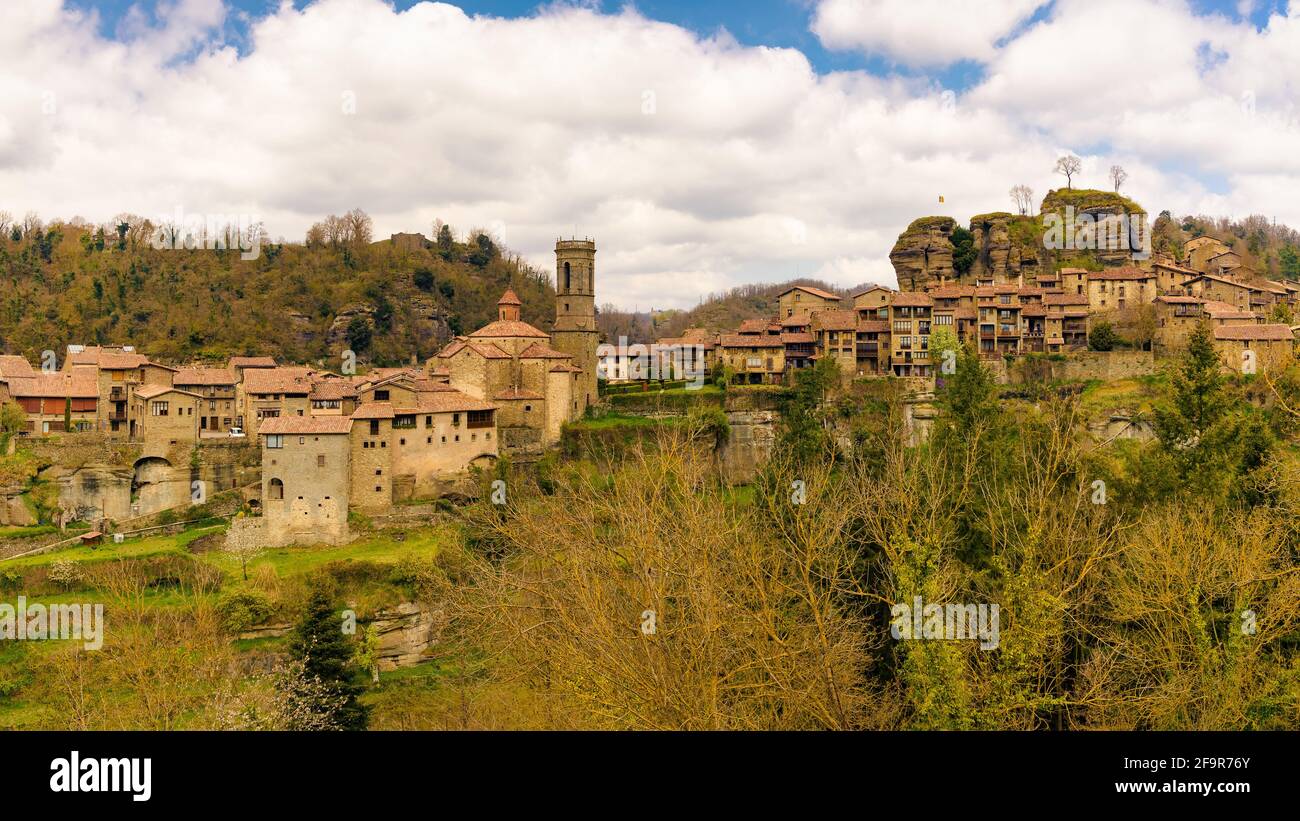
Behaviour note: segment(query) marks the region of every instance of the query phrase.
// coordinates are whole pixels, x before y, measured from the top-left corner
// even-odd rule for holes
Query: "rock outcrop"
[[[952,233],[957,224],[951,217],[933,216],[914,220],[899,237],[890,253],[890,260],[894,267],[900,288],[904,290],[922,290],[928,283],[944,279],[954,279]]]
[[[1004,212],[973,216],[969,228],[973,235],[978,254],[970,272],[972,281],[991,278],[998,283],[1019,281],[1022,276],[1026,284],[1032,284],[1032,279],[1039,273],[1042,249],[1040,223],[1035,217],[1014,215]]]

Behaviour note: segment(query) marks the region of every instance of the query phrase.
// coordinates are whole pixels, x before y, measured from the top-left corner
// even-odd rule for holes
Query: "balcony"
[[[109,422],[124,422],[128,420],[128,414],[124,411],[111,411],[106,415]]]

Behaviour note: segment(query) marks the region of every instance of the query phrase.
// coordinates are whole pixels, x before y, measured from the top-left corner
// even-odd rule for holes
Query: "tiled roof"
[[[1044,307],[1037,306],[1027,306],[1021,311],[1021,315],[1027,318],[1036,317],[1044,317],[1047,313]]]
[[[789,333],[783,333],[780,338],[783,344],[811,344],[815,342],[815,338],[813,334],[805,332],[791,332]]]
[[[935,303],[932,296],[927,294],[914,292],[899,292],[892,297],[892,306],[931,306]]]
[[[14,378],[9,381],[9,390],[12,397],[19,398],[25,397],[36,398],[97,398],[99,394],[97,374],[93,366],[75,366],[70,369],[53,373],[36,373],[32,376]]]
[[[452,343],[438,354],[438,358],[449,358],[467,349],[485,358],[492,359],[510,358],[509,354],[503,351],[494,343],[463,340],[459,340]]]
[[[513,305],[518,306],[522,305],[522,302],[512,289],[508,288],[497,303],[499,305]]]
[[[474,338],[508,338],[512,337],[541,338],[550,338],[547,334],[525,322],[512,320],[497,320],[468,335]]]
[[[326,379],[315,382],[309,395],[310,400],[329,401],[340,400],[358,397],[358,392],[355,386],[341,379]]]
[[[1170,295],[1162,295],[1155,298],[1155,301],[1171,304],[1199,304],[1206,303],[1204,299],[1192,296]]]
[[[770,320],[764,319],[753,319],[742,321],[737,331],[742,334],[760,334],[765,332],[770,324]]]
[[[1228,325],[1218,326],[1213,329],[1215,338],[1221,340],[1259,340],[1263,341],[1284,340],[1293,340],[1294,336],[1289,326],[1282,324],[1244,324],[1242,325]]]
[[[258,431],[259,435],[313,435],[346,434],[350,432],[353,418],[344,416],[323,415],[321,416],[285,416],[268,418],[261,421]]]
[[[583,369],[568,363],[560,363],[550,369],[550,373],[562,372],[569,373],[582,373]]]
[[[973,286],[962,286],[944,285],[946,286],[937,287],[929,291],[930,295],[936,299],[954,299],[964,297],[973,297],[977,289]]]
[[[788,327],[800,327],[809,325],[812,321],[811,316],[806,312],[800,312],[784,319],[780,323],[783,328]]]
[[[277,366],[276,360],[269,356],[232,356],[229,361],[228,367],[233,368],[273,368]]]
[[[99,346],[87,346],[83,350],[75,352],[69,354],[69,362],[73,365],[97,365],[101,368],[116,370],[137,368],[148,362],[148,358],[137,352],[130,352]]]
[[[855,311],[849,310],[828,310],[813,314],[812,325],[815,330],[842,331],[856,329],[857,315]]]
[[[800,285],[787,289],[777,296],[781,297],[796,290],[805,292],[823,299],[834,301],[838,301],[841,299],[838,295],[813,287]]]
[[[354,419],[379,419],[392,418],[394,415],[394,410],[391,402],[368,402],[360,405],[355,409],[351,417]]]
[[[888,322],[884,320],[870,320],[860,319],[857,326],[858,332],[887,332],[889,328]]]
[[[168,393],[174,392],[184,394],[195,397],[200,397],[200,394],[174,387],[165,385],[150,384],[139,387],[134,392],[134,396],[144,399],[150,399]]]
[[[263,368],[250,368],[244,372],[243,386],[246,393],[255,394],[281,393],[286,394],[308,394],[311,389],[311,376],[314,372],[308,367],[285,367]]]
[[[0,379],[4,379],[35,376],[35,372],[28,361],[24,357],[15,355],[0,355]]]
[[[518,355],[522,358],[565,359],[572,358],[569,354],[554,350],[545,344],[540,342],[536,342],[531,344]]]
[[[1043,304],[1050,306],[1084,305],[1088,305],[1089,301],[1087,295],[1077,294],[1046,294],[1043,299]]]
[[[173,379],[173,385],[201,385],[205,386],[234,385],[239,382],[239,374],[232,368],[182,368],[177,371]]]
[[[757,335],[723,334],[719,343],[723,347],[781,347],[782,343],[779,336],[773,335]]]
[[[877,290],[881,290],[887,293],[891,293],[893,290],[886,286],[878,284],[873,284],[863,290],[851,295],[854,299]]]

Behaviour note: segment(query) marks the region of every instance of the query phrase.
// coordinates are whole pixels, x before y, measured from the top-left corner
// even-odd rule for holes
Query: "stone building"
[[[1294,362],[1295,338],[1290,326],[1279,324],[1218,325],[1213,330],[1215,348],[1224,366],[1234,372],[1241,373],[1276,371],[1287,367]]]
[[[26,415],[26,431],[33,435],[42,435],[69,430],[96,430],[100,416],[100,392],[96,369],[90,366],[78,366],[50,373],[32,371],[30,376],[10,376],[6,384],[11,399],[22,407]],[[21,371],[15,366],[10,365],[11,370]]]
[[[466,336],[458,337],[426,364],[426,374],[469,396],[496,408],[501,450],[517,452],[534,451],[559,440],[562,423],[580,417],[594,397],[596,360],[593,296],[587,292],[590,261],[567,260],[569,267],[562,295],[557,297],[557,327],[569,328],[556,334],[572,349],[577,349],[591,369],[590,373],[575,363],[573,354],[553,347],[552,337],[520,319],[520,299],[509,289],[498,302],[498,319]],[[584,316],[584,304],[592,311]]]
[[[555,250],[557,262],[556,299],[556,316],[550,339],[551,347],[569,357],[569,365],[576,369],[571,372],[574,417],[580,416],[597,401],[597,349],[600,336],[596,327],[594,286],[595,278],[594,262],[596,248],[594,240],[557,240]]]
[[[236,424],[237,416],[238,387],[240,378],[239,372],[232,368],[183,368],[176,371],[173,381],[173,387],[199,395],[203,399],[199,408],[199,425],[200,435],[225,435]]]
[[[270,547],[298,543],[344,544],[349,538],[348,519],[350,487],[352,480],[350,462],[352,418],[339,416],[286,416],[263,418],[259,431],[262,442],[262,518],[264,523],[263,542]]]

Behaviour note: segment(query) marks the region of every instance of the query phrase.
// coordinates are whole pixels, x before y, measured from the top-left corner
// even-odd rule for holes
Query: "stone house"
[[[173,387],[199,395],[204,400],[200,403],[199,436],[228,434],[230,429],[235,425],[238,415],[237,404],[238,398],[239,372],[232,368],[219,368],[198,367],[177,369],[173,381]]]
[[[264,524],[263,542],[270,546],[304,543],[343,544],[349,539],[348,518],[350,487],[353,480],[350,466],[352,418],[340,416],[299,416],[264,417],[258,433],[262,444],[262,517]]]
[[[1152,272],[1144,271],[1135,267],[1123,267],[1099,272],[1092,272],[1087,275],[1087,294],[1090,309],[1095,313],[1124,310],[1131,307],[1152,302],[1157,294],[1156,284],[1157,276]]]
[[[842,299],[837,295],[814,287],[800,285],[790,288],[778,295],[779,318],[784,318],[792,316],[797,313],[810,313],[821,310],[838,308]]]
[[[1278,324],[1247,324],[1243,325],[1221,325],[1213,329],[1215,347],[1224,366],[1237,373],[1248,373],[1253,366],[1256,373],[1283,369],[1294,363],[1294,334],[1289,326]]]
[[[277,367],[244,368],[237,393],[237,405],[236,424],[244,429],[248,435],[256,435],[264,419],[292,416],[309,416],[311,409],[310,395],[317,374],[313,369],[305,367]]]
[[[198,441],[204,398],[201,394],[164,385],[144,385],[134,390],[132,400],[133,440],[144,443],[145,456],[163,456],[176,465],[177,453],[171,449],[193,447]]]

